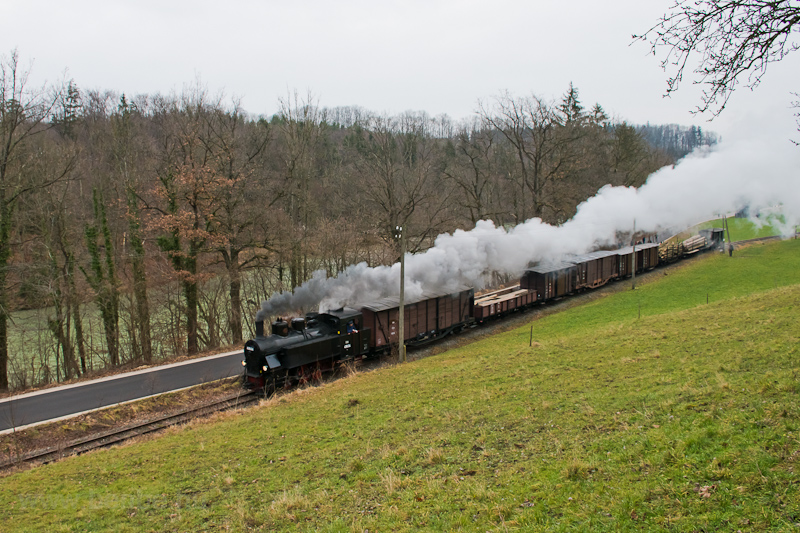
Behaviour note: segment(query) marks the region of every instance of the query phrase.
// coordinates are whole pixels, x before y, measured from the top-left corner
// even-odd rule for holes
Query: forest
[[[237,102],[195,84],[177,94],[133,95],[80,88],[72,81],[32,88],[15,51],[2,61],[0,88],[0,390],[15,390],[237,345],[252,332],[252,318],[262,301],[276,291],[293,289],[321,268],[332,276],[352,263],[387,264],[399,259],[394,227],[404,227],[409,253],[426,249],[440,233],[472,228],[482,218],[509,227],[536,216],[553,225],[569,220],[580,203],[606,184],[638,186],[656,169],[675,162],[697,146],[715,144],[715,135],[690,126],[635,125],[607,116],[600,103],[586,108],[572,84],[558,100],[504,93],[477,104],[473,117],[461,120],[411,111],[391,116],[356,107],[323,108],[311,94],[288,93],[272,116],[249,115]]]

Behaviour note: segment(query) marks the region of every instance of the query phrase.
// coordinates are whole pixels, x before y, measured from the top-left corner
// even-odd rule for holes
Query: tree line
[[[585,108],[572,84],[559,101],[504,93],[480,104],[473,118],[461,121],[414,111],[392,116],[353,107],[323,108],[310,96],[291,94],[278,102],[278,112],[270,117],[249,115],[237,102],[214,96],[198,85],[170,95],[129,95],[78,88],[74,82],[33,88],[15,50],[2,61],[0,91],[0,390],[69,379],[103,369],[142,364],[242,342],[252,331],[251,316],[271,293],[296,287],[321,268],[333,276],[351,263],[386,264],[398,259],[392,228],[404,226],[410,253],[428,248],[438,234],[491,219],[500,225],[514,225],[535,216],[555,225],[571,218],[580,203],[606,184],[639,186],[651,172],[714,139],[692,129],[693,144],[666,149],[648,141],[644,130],[608,117],[600,105]]]

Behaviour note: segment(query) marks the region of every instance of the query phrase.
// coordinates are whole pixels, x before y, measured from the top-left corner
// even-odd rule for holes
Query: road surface
[[[163,366],[159,366],[98,379],[0,399],[0,434],[44,422],[66,418],[90,411],[118,404],[238,375],[242,372],[242,351],[235,351]]]

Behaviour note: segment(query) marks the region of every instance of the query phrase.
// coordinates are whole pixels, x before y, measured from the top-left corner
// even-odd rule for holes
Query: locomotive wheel
[[[297,378],[298,382],[298,386],[302,386],[309,382],[309,376],[306,372],[305,370],[305,366],[301,366],[298,370]]]
[[[268,398],[272,396],[275,392],[277,388],[277,381],[275,376],[267,381],[263,389],[264,394],[264,398]]]
[[[283,378],[283,387],[284,389],[288,389],[292,387],[292,379],[289,374],[289,371],[286,371]]]

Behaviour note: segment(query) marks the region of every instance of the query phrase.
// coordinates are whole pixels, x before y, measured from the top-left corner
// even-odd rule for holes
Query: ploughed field
[[[729,256],[713,253],[639,281],[637,291],[621,290],[533,321],[515,329],[406,364],[355,374],[319,387],[294,391],[243,412],[224,414],[169,431],[160,437],[43,466],[5,477],[0,485],[2,531],[211,531],[236,530],[402,531],[715,530],[785,531],[800,528],[800,307],[800,240],[751,245]]]

